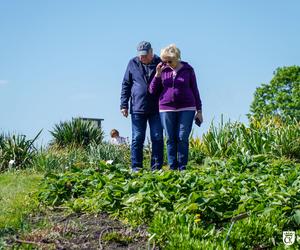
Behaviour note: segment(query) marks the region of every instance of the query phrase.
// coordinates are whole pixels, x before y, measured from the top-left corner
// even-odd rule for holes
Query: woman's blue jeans
[[[163,162],[163,130],[160,119],[160,115],[158,113],[154,114],[138,114],[135,113],[131,114],[132,126],[132,136],[131,153],[132,169],[135,171],[143,167],[143,147],[145,139],[147,124],[148,121],[150,129],[150,134],[152,146],[151,159],[151,169],[153,170],[157,169],[161,169]]]
[[[192,127],[195,114],[195,111],[180,111],[178,112],[161,112],[160,114],[162,125],[165,130],[167,139],[167,148],[168,162],[171,169],[176,170],[174,169],[185,170],[188,160],[189,144],[189,137]]]

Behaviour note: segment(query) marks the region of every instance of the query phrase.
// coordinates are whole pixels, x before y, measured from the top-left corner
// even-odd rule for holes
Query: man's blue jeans
[[[134,113],[131,114],[132,126],[132,136],[131,153],[132,169],[137,170],[143,167],[143,147],[145,139],[147,124],[148,121],[150,129],[150,134],[152,146],[151,159],[151,169],[153,170],[157,169],[161,169],[163,162],[163,129],[161,123],[159,114],[138,114]]]
[[[167,146],[168,162],[171,169],[176,170],[174,169],[185,170],[188,160],[189,142],[189,137],[192,127],[195,114],[195,111],[180,111],[178,112],[161,112],[160,114],[162,125],[166,132],[167,140]]]

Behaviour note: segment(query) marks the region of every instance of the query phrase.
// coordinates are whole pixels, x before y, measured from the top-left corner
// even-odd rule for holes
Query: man
[[[148,88],[151,81],[155,74],[157,64],[161,62],[160,58],[154,54],[150,43],[142,40],[137,47],[137,56],[131,59],[128,64],[122,83],[121,100],[121,112],[126,118],[128,115],[129,103],[130,101],[130,110],[132,126],[132,137],[131,152],[132,170],[137,171],[143,167],[143,148],[147,125],[147,121],[149,124],[152,147],[151,160],[151,170],[161,169],[163,162],[163,131],[160,119],[158,105],[158,96],[151,95],[148,91]]]

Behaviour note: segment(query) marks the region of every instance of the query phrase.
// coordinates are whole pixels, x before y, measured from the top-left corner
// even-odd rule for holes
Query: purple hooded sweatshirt
[[[164,68],[161,74],[161,77],[154,77],[149,87],[149,92],[152,94],[159,95],[159,110],[174,110],[191,107],[196,107],[196,110],[202,110],[202,105],[197,85],[195,73],[192,67],[187,63],[181,61],[182,66],[178,71],[174,79],[173,78],[173,70],[168,66]]]

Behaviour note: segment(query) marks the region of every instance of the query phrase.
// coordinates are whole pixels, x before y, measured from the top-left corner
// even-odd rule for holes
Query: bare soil
[[[57,249],[61,250],[66,249],[89,249],[118,250],[159,249],[154,246],[148,246],[148,235],[146,227],[132,228],[117,220],[112,219],[105,213],[95,215],[78,213],[67,215],[61,212],[52,212],[49,214],[43,214],[32,216],[30,219],[30,225],[32,225],[32,230],[24,234],[20,235],[9,236],[6,240],[9,249]]]

